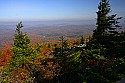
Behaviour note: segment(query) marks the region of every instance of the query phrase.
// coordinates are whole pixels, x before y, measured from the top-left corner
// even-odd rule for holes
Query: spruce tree
[[[64,56],[64,51],[68,46],[67,40],[65,40],[64,36],[62,36],[60,37],[61,45],[61,55]]]
[[[61,56],[65,56],[66,49],[68,48],[68,44],[67,40],[65,40],[64,36],[61,36],[59,41],[60,41],[61,46],[59,47],[58,48],[57,44],[54,44],[55,49],[54,50],[53,55],[63,57]]]
[[[14,46],[19,48],[26,49],[27,49],[30,43],[30,39],[28,38],[27,34],[23,34],[21,30],[23,27],[23,25],[21,21],[20,23],[17,23],[19,24],[15,26],[17,27],[15,33],[16,31],[14,42]]]
[[[118,20],[122,18],[121,17],[117,18],[116,19],[116,14],[114,15],[110,15],[108,14],[112,11],[111,10],[109,3],[109,0],[101,0],[101,1],[98,7],[98,12],[96,12],[97,14],[97,24],[96,22],[97,27],[93,32],[93,37],[96,41],[97,42],[99,43],[103,41],[104,37],[108,34],[117,34],[118,33],[117,28],[122,27],[118,25],[120,24],[117,23],[119,23]]]
[[[80,43],[80,44],[84,44],[84,40],[83,36],[81,36]]]
[[[12,50],[11,48],[12,52],[12,59],[13,59],[11,63],[13,66],[22,67],[24,67],[25,63],[29,62],[28,63],[30,62],[30,58],[31,59],[37,55],[37,52],[31,48],[30,44],[30,40],[28,36],[26,35],[28,34],[24,34],[21,30],[23,26],[22,22],[21,22],[17,24],[19,25],[16,26],[16,31],[14,32],[16,32],[14,36],[15,36],[14,40],[14,44]]]

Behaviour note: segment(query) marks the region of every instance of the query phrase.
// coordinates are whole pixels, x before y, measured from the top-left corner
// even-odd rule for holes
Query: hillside
[[[41,43],[46,43],[51,41],[56,42],[58,42],[60,36],[64,36],[68,39],[73,39],[80,38],[82,36],[87,37],[92,35],[92,31],[94,30],[94,25],[70,25],[62,24],[46,25],[42,24],[40,25],[35,25],[37,26],[30,25],[26,25],[25,27],[25,24],[23,30],[24,34],[26,31],[27,33],[30,37],[32,41],[32,43],[36,43],[34,42]],[[0,49],[3,50],[4,50],[4,46],[6,48],[10,48],[11,45],[12,47],[12,43],[14,35],[15,30],[14,29],[15,26],[13,22],[12,24],[6,25],[8,24],[0,25]]]
[[[2,10],[7,13],[0,16],[4,20],[0,24],[0,83],[115,83],[119,83],[124,82],[125,78],[125,25],[123,17],[120,17],[116,14],[112,14],[112,9],[111,11],[109,0],[101,0],[98,6],[98,10],[96,13],[96,22],[91,18],[95,18],[94,13],[92,13],[94,5],[97,2],[91,0],[92,4],[87,0],[78,0],[80,1],[75,0],[71,2],[68,0],[62,0],[54,2],[55,1],[40,0],[33,2],[31,1],[25,4],[25,0],[21,0],[21,2],[10,0],[13,2],[9,8],[4,5],[0,3],[0,8],[3,7]],[[21,17],[26,20],[30,17],[30,22],[26,21],[14,22],[14,19],[19,20]],[[122,7],[119,4],[120,8],[121,15],[123,15]],[[9,10],[10,13],[8,15],[7,11],[4,11],[4,7]],[[113,0],[112,4],[115,3],[115,7],[118,3]],[[30,7],[28,8],[27,4],[32,3]],[[10,19],[13,19],[12,22],[6,21]],[[3,0],[3,2],[7,4],[6,0]],[[40,21],[40,19],[44,19],[44,21]],[[40,4],[44,2],[46,4]],[[34,16],[37,19],[33,19]],[[90,9],[85,9],[90,7]],[[35,10],[34,12],[31,10]],[[90,14],[86,13],[89,12]],[[6,19],[3,18],[6,17]]]

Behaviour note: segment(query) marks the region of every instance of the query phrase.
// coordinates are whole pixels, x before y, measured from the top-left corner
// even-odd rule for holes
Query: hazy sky
[[[13,20],[62,20],[66,19],[75,20],[83,20],[94,19],[96,18],[96,14],[98,3],[101,1],[99,0],[0,0],[0,21]],[[125,17],[125,0],[110,0],[111,9],[112,9],[114,14],[118,14],[118,16],[122,16]]]

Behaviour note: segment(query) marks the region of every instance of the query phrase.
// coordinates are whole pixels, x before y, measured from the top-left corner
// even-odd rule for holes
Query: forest
[[[68,39],[66,38],[67,34],[66,36],[60,35],[61,36],[55,40],[57,41],[50,41],[47,43],[38,43],[31,41],[30,36],[26,33],[23,32],[22,29],[25,25],[23,25],[23,22],[19,22],[16,26],[16,28],[14,34],[13,40],[8,43],[4,42],[0,47],[4,47],[2,45],[4,45],[8,48],[5,50],[6,49],[1,50],[0,57],[0,83],[118,83],[125,78],[125,31],[121,28],[123,28],[120,24],[120,19],[121,21],[122,17],[117,17],[117,14],[110,14],[111,12],[110,3],[109,5],[109,0],[101,0],[98,6],[98,11],[96,12],[97,16],[96,21],[96,28],[91,35],[90,35],[86,37],[84,35],[78,38]],[[53,37],[53,35],[47,34],[45,34],[51,38]],[[54,35],[55,37],[59,34],[55,33]],[[38,35],[41,35],[45,33],[42,33]],[[77,35],[73,35],[74,38]],[[40,38],[36,38],[37,41]],[[12,45],[8,44],[11,43]],[[78,34],[80,33],[75,33]]]

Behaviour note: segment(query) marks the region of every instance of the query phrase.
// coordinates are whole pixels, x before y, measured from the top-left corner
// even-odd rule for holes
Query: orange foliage
[[[27,77],[27,73],[26,75],[25,70],[26,69],[20,68],[17,70],[12,72],[12,75],[14,75],[14,78],[24,79],[24,81]]]
[[[61,69],[60,65],[57,63],[58,61],[57,62],[53,62],[54,59],[54,61],[57,60],[54,56],[41,56],[39,57],[42,62],[43,63],[39,65],[40,69],[39,71],[42,72],[42,75],[40,76],[44,77],[39,79],[43,80],[46,79],[50,80],[54,78],[53,77],[57,76],[59,73]],[[39,61],[35,61],[35,64],[39,63]]]
[[[0,65],[6,64],[8,62],[11,60],[11,53],[10,49],[7,49],[3,55],[4,56],[0,59],[0,63],[2,63]]]
[[[0,66],[0,70],[3,70],[5,67],[6,66]]]
[[[53,66],[53,62],[47,62],[48,67],[52,67]]]
[[[20,72],[20,76],[22,79],[26,79],[27,75],[26,73],[22,72],[21,74]]]

